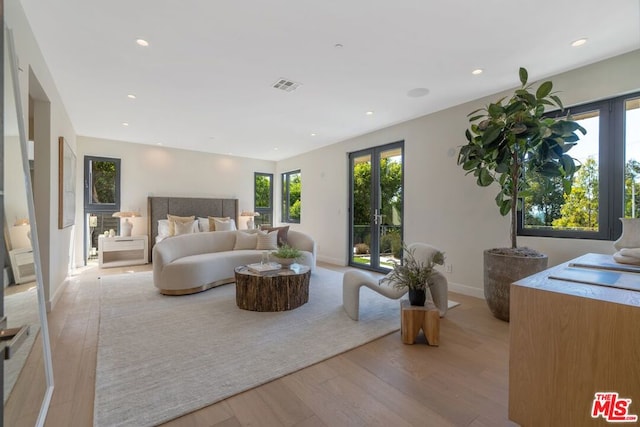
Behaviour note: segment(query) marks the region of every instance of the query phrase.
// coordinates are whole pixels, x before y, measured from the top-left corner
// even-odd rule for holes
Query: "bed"
[[[156,242],[156,237],[158,234],[158,220],[167,219],[168,214],[179,216],[211,217],[230,217],[238,224],[239,215],[238,208],[238,199],[220,198],[171,197],[162,197],[150,196],[147,203],[148,221],[149,251],[149,259],[151,262],[152,250]]]

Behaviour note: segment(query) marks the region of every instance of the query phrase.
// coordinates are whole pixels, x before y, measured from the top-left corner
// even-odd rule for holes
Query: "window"
[[[84,206],[85,228],[86,237],[84,250],[85,260],[97,258],[98,239],[101,234],[112,229],[119,234],[120,219],[112,217],[113,212],[120,211],[120,159],[106,158],[102,157],[84,156]]]
[[[116,159],[99,157],[85,156],[84,163],[85,210],[95,212],[116,212],[120,210],[120,159]]]
[[[261,214],[255,218],[255,222],[256,226],[265,225],[273,225],[273,174],[255,172],[254,177],[254,202],[255,212]]]
[[[620,217],[637,217],[640,213],[640,117],[640,94],[636,93],[570,108],[569,112],[577,122],[587,130],[587,135],[580,135],[580,141],[567,153],[578,160],[580,167],[574,176],[571,194],[564,194],[560,180],[539,177],[531,173],[524,174],[531,187],[522,199],[523,206],[518,219],[518,235],[582,238],[613,240],[621,233]],[[550,116],[566,114],[561,112],[551,112]]]
[[[300,223],[301,213],[301,176],[300,169],[296,171],[287,172],[282,174],[282,222],[295,223]]]

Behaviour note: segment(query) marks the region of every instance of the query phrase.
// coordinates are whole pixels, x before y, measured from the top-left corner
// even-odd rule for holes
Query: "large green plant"
[[[568,116],[560,119],[544,117],[545,110],[548,106],[564,109],[560,98],[552,92],[552,81],[543,82],[534,92],[531,84],[527,85],[528,75],[526,68],[520,68],[519,77],[522,85],[507,101],[503,98],[469,114],[471,125],[466,131],[467,144],[461,147],[458,158],[458,162],[468,174],[473,173],[479,186],[487,187],[496,181],[500,185],[500,190],[495,200],[503,217],[511,212],[511,247],[515,249],[517,245],[517,226],[516,215],[520,203],[519,198],[526,194],[528,184],[524,177],[525,170],[545,177],[562,179],[565,194],[570,193],[574,174],[578,168],[573,158],[566,153],[579,139],[576,130],[586,135],[586,130]]]

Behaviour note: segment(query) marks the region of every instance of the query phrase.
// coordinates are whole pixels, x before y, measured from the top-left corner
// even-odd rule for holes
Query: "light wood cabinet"
[[[592,418],[591,413],[596,392],[617,392],[621,399],[633,399],[629,408],[630,414],[640,415],[640,292],[634,290],[555,279],[559,277],[569,278],[573,273],[569,267],[577,263],[602,264],[617,268],[610,255],[588,254],[582,257],[513,283],[510,294],[509,418],[523,426],[586,426],[607,424],[602,417]],[[585,271],[578,269],[574,277],[579,278],[601,275],[604,279],[613,277],[612,285],[640,283],[640,272],[615,272],[606,268],[595,269]]]
[[[100,268],[106,268],[123,266],[144,264],[148,263],[148,239],[146,235],[139,235],[137,236],[125,236],[109,237],[103,236],[99,237],[98,249],[99,255],[99,264]]]
[[[10,254],[11,264],[15,283],[18,284],[24,283],[36,280],[34,259],[33,254],[33,250],[30,248],[11,249]]]

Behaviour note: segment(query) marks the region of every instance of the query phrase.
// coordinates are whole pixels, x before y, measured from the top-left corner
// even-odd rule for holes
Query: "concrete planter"
[[[492,252],[492,250],[484,250],[484,293],[486,301],[493,315],[497,318],[509,322],[509,309],[510,287],[511,283],[519,280],[544,270],[547,268],[548,258],[545,254],[538,257],[527,257],[501,254]]]

